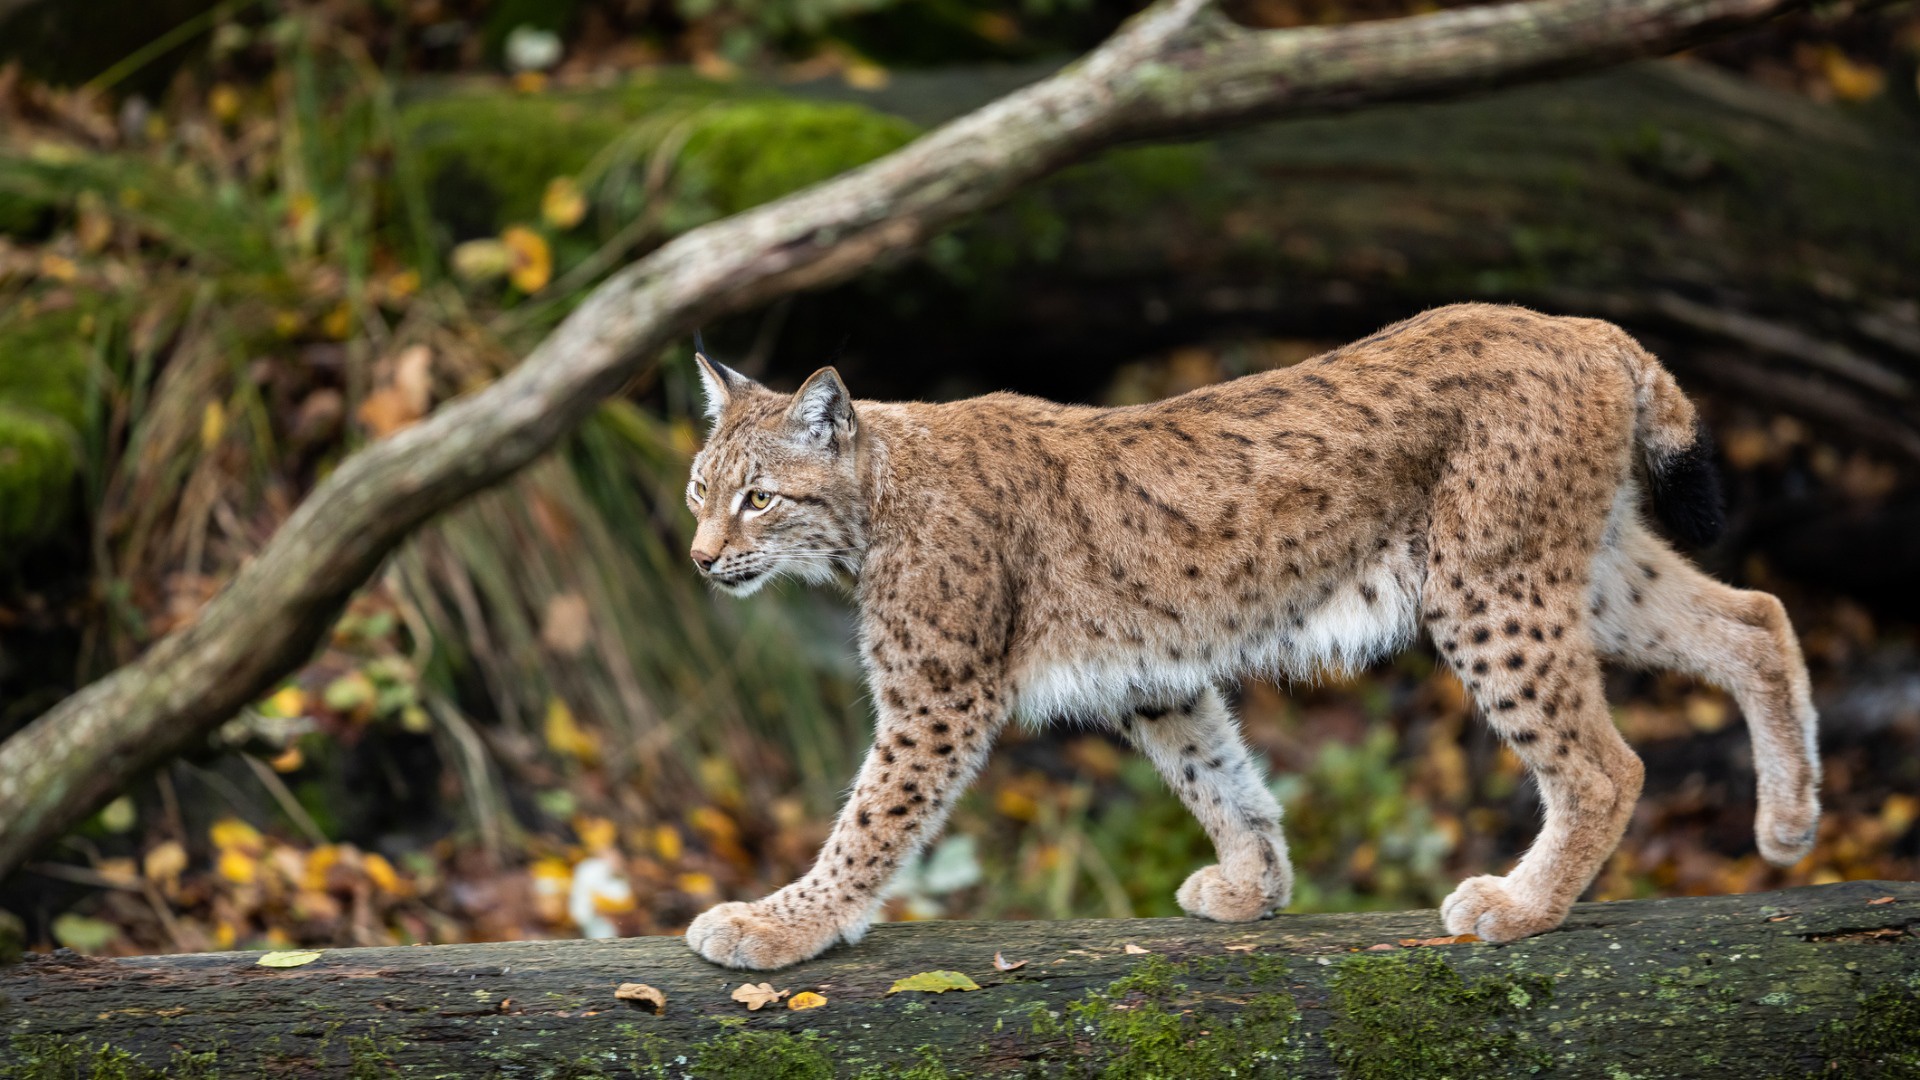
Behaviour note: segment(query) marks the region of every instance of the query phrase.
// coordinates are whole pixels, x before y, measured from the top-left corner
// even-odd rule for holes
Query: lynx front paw
[[[1265,917],[1289,901],[1288,881],[1267,875],[1231,876],[1221,865],[1210,865],[1192,873],[1176,893],[1177,903],[1190,915],[1215,921],[1228,922],[1254,921]]]
[[[1792,867],[1808,854],[1815,845],[1819,816],[1819,803],[1809,791],[1785,810],[1764,806],[1756,822],[1756,837],[1760,854],[1771,864],[1782,867]]]
[[[1556,928],[1564,921],[1567,912],[1528,902],[1524,894],[1518,895],[1507,878],[1483,874],[1463,881],[1442,903],[1440,910],[1446,928],[1450,934],[1472,933],[1486,941],[1503,942],[1515,940]]]
[[[781,968],[818,955],[837,940],[838,935],[832,927],[800,922],[785,922],[768,915],[755,904],[731,902],[716,906],[695,919],[686,932],[686,941],[692,949],[711,962],[733,968],[764,970]]]

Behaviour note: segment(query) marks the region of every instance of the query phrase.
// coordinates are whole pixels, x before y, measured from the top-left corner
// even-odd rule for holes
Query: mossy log
[[[1445,933],[1433,912],[1282,916],[1256,925],[1219,925],[1189,919],[881,925],[862,943],[779,973],[745,975],[706,964],[673,938],[333,950],[293,970],[260,967],[255,952],[104,960],[55,953],[0,972],[0,1074],[15,1077],[173,1075],[216,1076],[309,1075],[479,1077],[982,1077],[987,1076],[1468,1078],[1518,1076],[1629,1078],[1912,1076],[1920,1058],[1920,884],[1857,882],[1754,895],[1579,905],[1563,930],[1513,944],[1401,945]],[[799,1012],[778,1001],[752,1012],[730,992],[763,979],[776,991],[818,993],[826,1004]],[[897,979],[935,969],[966,974],[979,990],[889,992]],[[616,998],[617,987],[642,982],[665,994],[663,1010]],[[995,953],[1021,966],[1000,971]]]

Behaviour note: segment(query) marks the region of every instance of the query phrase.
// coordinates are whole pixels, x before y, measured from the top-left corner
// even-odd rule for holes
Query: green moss
[[[1326,1036],[1342,1076],[1358,1080],[1455,1080],[1533,1071],[1549,1063],[1549,1056],[1502,1022],[1551,999],[1552,982],[1544,978],[1487,976],[1468,982],[1435,951],[1417,950],[1399,954],[1351,957],[1341,963],[1331,983],[1336,1017]]]
[[[402,1047],[402,1041],[395,1037],[382,1037],[371,1031],[367,1035],[347,1037],[346,1042],[349,1051],[348,1080],[385,1080],[399,1074],[394,1066],[392,1055]]]
[[[1866,997],[1852,1021],[1835,1021],[1829,1025],[1823,1044],[1831,1075],[1908,1080],[1920,1079],[1920,995],[1913,990],[1888,985],[1880,987]]]
[[[89,1039],[50,1035],[15,1035],[9,1041],[11,1052],[7,1061],[0,1064],[0,1080],[209,1080],[218,1080],[215,1052],[195,1053],[176,1051],[164,1066],[157,1068],[145,1064],[131,1054],[106,1043],[95,1046]]]
[[[81,455],[80,431],[85,419],[87,382],[90,356],[86,337],[92,316],[75,309],[54,313],[0,319],[0,544],[43,537],[65,520]]]
[[[670,233],[773,199],[866,162],[907,143],[918,131],[910,123],[854,105],[795,101],[737,91],[728,99],[713,87],[676,84],[630,87],[616,95],[526,96],[494,93],[444,95],[407,108],[401,125],[418,175],[423,178],[434,217],[457,239],[493,234],[508,224],[537,222],[541,197],[550,181],[560,176],[580,177],[610,220],[600,223],[603,240],[642,212],[654,215],[660,229]],[[654,193],[648,186],[655,150],[672,148],[667,190]]]
[[[1299,1014],[1294,1000],[1283,992],[1225,999],[1189,994],[1189,984],[1181,981],[1192,970],[1154,955],[1128,975],[1068,1006],[1062,1016],[1037,1005],[1028,1018],[1035,1040],[1061,1049],[1067,1075],[1105,1080],[1174,1080],[1202,1076],[1288,1076],[1296,1072],[1301,1052],[1295,1037]]]
[[[853,105],[768,100],[737,103],[711,113],[688,140],[682,155],[681,185],[685,194],[704,201],[717,216],[734,213],[775,199],[865,163],[908,143],[917,130],[905,121]]]
[[[699,1051],[694,1072],[700,1076],[726,1077],[730,1080],[830,1080],[834,1075],[833,1064],[824,1047],[824,1041],[812,1033],[796,1035],[773,1032],[737,1031],[705,1044]]]

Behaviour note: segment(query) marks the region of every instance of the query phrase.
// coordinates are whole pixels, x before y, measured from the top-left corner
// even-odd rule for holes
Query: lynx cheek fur
[[[1354,668],[1408,645],[1422,628],[1538,782],[1546,814],[1538,840],[1508,875],[1469,878],[1442,905],[1447,930],[1502,942],[1556,928],[1620,839],[1642,784],[1642,765],[1614,729],[1601,689],[1600,659],[1689,672],[1731,690],[1749,722],[1759,776],[1757,842],[1767,860],[1790,865],[1811,849],[1817,823],[1815,717],[1798,643],[1774,596],[1732,589],[1703,575],[1641,522],[1642,484],[1672,531],[1705,539],[1719,526],[1718,496],[1693,408],[1661,365],[1615,325],[1506,307],[1465,305],[1436,309],[1310,361],[1134,408],[1069,407],[1005,393],[945,404],[854,402],[830,367],[784,396],[700,357],[715,425],[688,487],[698,527],[692,558],[718,586],[744,596],[781,572],[821,581],[843,567],[857,579],[862,654],[879,714],[874,744],[818,861],[804,878],[755,903],[722,903],[693,922],[686,939],[706,959],[736,968],[780,968],[862,935],[891,876],[937,831],[1011,715],[1106,722],[1144,751],[1213,839],[1220,861],[1191,875],[1176,896],[1189,914],[1223,921],[1257,920],[1288,903],[1292,877],[1277,807],[1217,687],[1246,673],[1310,677],[1324,668]]]

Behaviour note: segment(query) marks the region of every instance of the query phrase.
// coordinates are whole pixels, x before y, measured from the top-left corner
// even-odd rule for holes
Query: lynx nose
[[[718,552],[711,552],[695,547],[691,552],[691,557],[696,566],[704,573],[709,571],[718,558]]]

